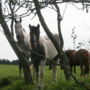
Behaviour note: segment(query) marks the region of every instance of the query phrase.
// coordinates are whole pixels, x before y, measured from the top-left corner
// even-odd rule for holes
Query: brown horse
[[[80,65],[80,69],[81,69],[81,76],[87,75],[86,74],[89,74],[89,57],[90,57],[90,55],[89,52],[86,50],[85,49],[80,49],[80,50],[76,51],[75,50],[68,50],[66,51],[66,54],[70,61],[70,66],[71,66],[71,69],[73,65],[75,67],[76,65]],[[71,70],[72,70],[72,69]]]
[[[77,61],[77,65],[80,65],[81,71],[81,76],[87,74],[89,74],[89,59],[90,55],[88,51],[84,49],[81,49],[77,51],[76,56]]]
[[[67,50],[65,51],[68,58],[69,58],[69,62],[71,70],[72,73],[73,71],[73,66],[74,68],[74,73],[76,73],[76,69],[75,65],[76,67],[76,62],[75,58],[76,52],[75,50]]]

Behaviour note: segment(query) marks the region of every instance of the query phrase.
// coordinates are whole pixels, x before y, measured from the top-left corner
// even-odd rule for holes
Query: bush
[[[11,81],[9,79],[5,78],[3,78],[0,82],[0,87],[3,87],[11,84]]]

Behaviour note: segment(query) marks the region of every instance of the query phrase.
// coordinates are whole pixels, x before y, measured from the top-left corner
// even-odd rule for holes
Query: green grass
[[[0,89],[1,90],[35,90],[36,86],[35,84],[33,85],[26,85],[24,82],[23,74],[21,79],[20,80],[19,75],[18,66],[14,65],[0,65],[0,81],[5,78],[9,80],[10,80],[11,84],[7,86],[5,86],[1,88]],[[82,86],[77,84],[76,84],[74,80],[68,81],[66,81],[64,75],[63,70],[60,69],[60,67],[58,67],[57,77],[57,81],[56,83],[52,83],[51,78],[52,80],[52,70],[48,70],[48,67],[46,67],[45,70],[44,75],[45,73],[44,80],[45,85],[44,90],[86,90],[82,84]],[[85,82],[88,87],[90,88],[90,76],[85,78],[81,77],[80,76],[80,72],[79,67],[77,67],[77,71],[76,78],[80,81],[81,81]],[[35,83],[35,78],[34,81]]]
[[[0,68],[0,79],[6,77],[17,77],[18,75],[18,66],[14,65],[2,65],[1,63]]]

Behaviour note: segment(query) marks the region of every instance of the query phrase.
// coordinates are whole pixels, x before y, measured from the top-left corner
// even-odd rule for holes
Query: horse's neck
[[[18,40],[18,44],[21,49],[25,51],[26,50],[27,50],[31,49],[30,38],[29,34],[26,33],[26,31],[23,35],[25,36],[23,37],[18,35],[16,36],[20,39],[16,39]]]
[[[22,27],[21,29],[16,29],[15,32],[17,35],[22,35],[23,33]]]
[[[31,46],[32,50],[38,51],[41,47],[41,45],[39,41],[37,48],[36,46],[35,48],[33,41],[29,42],[31,43]]]
[[[39,44],[35,49],[33,45],[34,45],[31,41],[31,46],[32,50],[41,55],[42,57],[42,55],[45,56],[45,48],[43,44],[42,43],[42,37],[41,36],[39,40]]]

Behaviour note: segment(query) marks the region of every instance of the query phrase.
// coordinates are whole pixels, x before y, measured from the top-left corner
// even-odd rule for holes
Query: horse
[[[44,86],[43,78],[44,76],[44,69],[46,62],[47,58],[51,60],[53,58],[58,54],[57,51],[54,46],[50,39],[47,37],[41,37],[40,34],[40,28],[39,30],[40,26],[39,23],[37,26],[33,26],[29,24],[30,33],[30,37],[31,47],[32,48],[31,53],[31,59],[35,68],[37,81],[36,84],[38,88],[39,86],[42,90]],[[55,64],[54,63],[52,69],[53,67],[53,74],[52,79],[55,83],[56,79],[56,75],[57,65]],[[56,60],[55,63],[58,63],[58,60]],[[41,68],[39,66],[40,64]]]
[[[30,38],[29,34],[26,33],[25,29],[23,29],[21,23],[22,23],[22,19],[20,17],[20,20],[15,19],[15,30],[17,42],[16,42],[18,47],[20,51],[25,53],[25,55],[27,55],[28,60],[30,56],[30,48],[31,50],[30,42]],[[21,77],[21,73],[22,65],[21,61],[19,59],[19,74],[20,72],[19,77]]]
[[[76,62],[75,58],[76,52],[76,50],[66,50],[65,52],[67,56],[69,59],[69,63],[71,71],[72,74],[73,70],[73,66],[74,68],[74,72],[76,75],[76,63],[74,62]]]
[[[89,66],[90,56],[89,52],[85,49],[81,49],[77,51],[73,50],[68,50],[67,49],[66,54],[69,59],[71,67],[72,66],[80,65],[78,66],[80,66],[81,72],[80,76],[86,76],[84,75],[89,74]]]
[[[77,51],[76,56],[77,61],[78,59],[77,65],[81,64],[80,65],[81,71],[81,76],[85,76],[87,74],[88,76],[89,72],[89,66],[90,56],[89,52],[85,49],[81,49]]]

